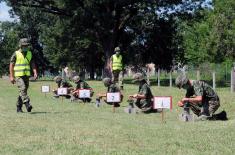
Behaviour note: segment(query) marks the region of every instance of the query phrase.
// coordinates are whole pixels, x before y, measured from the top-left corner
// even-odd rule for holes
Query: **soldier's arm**
[[[9,68],[10,76],[10,80],[13,85],[15,83],[14,74],[14,64],[12,63],[11,62]]]
[[[16,60],[16,55],[14,52],[12,56],[11,56],[9,68],[10,76],[10,80],[13,85],[15,83],[14,74],[14,68]]]
[[[190,98],[187,97],[183,98],[182,101],[184,103],[189,102],[195,104],[201,103],[202,101],[202,96],[198,96],[194,97],[188,97]]]
[[[112,57],[111,55],[110,60],[109,66],[112,73],[112,60],[113,62]]]
[[[104,93],[100,93],[96,95],[100,98],[106,97],[106,94]]]
[[[38,76],[36,66],[34,60],[32,60],[31,65],[33,71],[34,77],[35,81],[36,80]]]

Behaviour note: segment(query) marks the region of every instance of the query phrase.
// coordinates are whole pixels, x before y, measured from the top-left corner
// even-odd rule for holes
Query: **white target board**
[[[49,93],[50,91],[50,86],[44,85],[46,86],[41,86],[41,92],[44,93]]]
[[[57,94],[60,95],[67,95],[68,93],[68,89],[66,88],[58,88],[57,90]]]
[[[90,89],[79,89],[79,98],[90,98],[91,94],[91,93]]]
[[[116,92],[114,93],[107,93],[106,95],[106,99],[108,103],[112,103],[121,102],[121,96],[120,92]]]
[[[170,96],[155,96],[154,99],[154,103],[153,108],[156,109],[172,109],[172,97]]]

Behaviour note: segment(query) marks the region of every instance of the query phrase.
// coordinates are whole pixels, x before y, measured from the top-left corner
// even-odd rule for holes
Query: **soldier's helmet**
[[[19,47],[26,46],[30,45],[29,40],[27,38],[24,38],[20,39],[19,43]]]
[[[78,76],[74,76],[73,79],[74,82],[78,82],[80,79],[80,77]]]
[[[103,82],[105,86],[109,86],[111,83],[112,82],[110,78],[105,78],[104,77]]]
[[[113,50],[116,52],[120,52],[120,47],[117,47]]]
[[[187,84],[187,83],[189,80],[185,74],[182,74],[180,75],[176,78],[175,83],[178,88],[182,88],[183,85]]]
[[[134,73],[133,80],[134,78],[133,82],[140,81],[144,80],[145,79],[143,74],[141,73],[136,73],[135,75]]]
[[[54,79],[55,82],[58,83],[62,81],[62,77],[60,76],[56,76]]]

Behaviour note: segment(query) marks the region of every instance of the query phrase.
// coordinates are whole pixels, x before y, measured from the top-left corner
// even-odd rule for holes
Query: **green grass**
[[[50,93],[46,97],[40,91],[42,85],[47,85],[56,86],[51,82],[30,82],[29,94],[34,108],[32,113],[17,114],[15,104],[18,92],[16,86],[11,85],[8,81],[0,80],[0,154],[21,154],[25,155],[30,154],[54,155],[63,154],[73,155],[84,154],[91,155],[102,154],[113,155],[161,154],[159,155],[168,154],[207,154],[221,154],[226,155],[235,153],[235,94],[230,93],[228,88],[222,88],[217,90],[221,100],[221,108],[217,111],[227,110],[229,121],[217,121],[195,122],[184,123],[178,120],[178,116],[182,110],[176,106],[177,101],[184,95],[184,91],[173,88],[152,86],[154,95],[169,95],[173,96],[173,102],[174,106],[172,111],[166,111],[165,116],[166,123],[161,123],[161,114],[157,113],[153,114],[126,114],[123,110],[127,103],[125,98],[122,107],[118,108],[116,113],[112,113],[112,107],[104,104],[99,108],[95,108],[95,103],[89,104],[71,103],[67,100],[53,99]],[[102,83],[95,81],[87,81],[94,89],[96,93],[106,91]],[[135,93],[139,88],[135,85],[125,85],[124,96]]]

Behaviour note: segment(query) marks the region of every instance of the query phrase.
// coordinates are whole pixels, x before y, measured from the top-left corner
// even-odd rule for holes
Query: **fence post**
[[[213,71],[213,87],[214,91],[216,87],[216,82],[215,71]]]
[[[147,67],[147,82],[149,86],[150,84],[150,80],[149,77],[150,79],[150,74],[149,67]]]
[[[172,71],[170,71],[170,87],[172,87]]]
[[[197,70],[197,80],[200,80],[200,72],[201,71]]]
[[[158,87],[160,87],[160,68],[158,68]]]
[[[232,67],[231,74],[231,92],[235,92],[235,68],[233,69]]]

